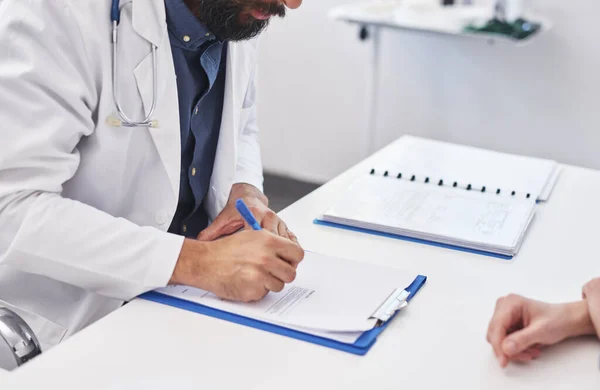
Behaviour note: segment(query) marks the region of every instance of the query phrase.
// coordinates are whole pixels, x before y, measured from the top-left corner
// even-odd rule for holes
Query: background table
[[[497,297],[512,292],[550,301],[579,300],[581,286],[594,275],[600,275],[600,261],[597,244],[600,240],[600,172],[566,166],[548,203],[541,204],[521,251],[514,260],[509,261],[430,246],[314,225],[312,219],[327,208],[351,181],[371,168],[369,159],[361,163],[280,213],[306,248],[327,254],[428,274],[429,281],[407,308],[400,313],[367,355],[360,357],[142,300],[134,301],[3,379],[11,389],[56,387],[60,384],[61,389],[128,389],[133,388],[274,389],[440,389],[444,388],[479,389],[600,389],[600,343],[592,337],[573,340],[545,350],[541,358],[531,364],[510,366],[504,370],[500,369],[484,337]]]

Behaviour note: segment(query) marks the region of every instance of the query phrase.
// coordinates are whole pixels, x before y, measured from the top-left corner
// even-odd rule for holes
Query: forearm
[[[90,206],[53,193],[33,192],[0,197],[0,248],[0,264],[26,272],[40,275],[86,289],[108,297],[127,300],[152,289],[165,286],[169,281],[182,246],[183,238],[160,231],[152,227],[141,227],[122,218],[116,218]]]

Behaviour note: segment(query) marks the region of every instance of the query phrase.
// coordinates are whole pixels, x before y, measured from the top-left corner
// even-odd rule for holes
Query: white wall
[[[375,130],[377,148],[406,133],[518,153],[551,158],[561,161],[600,169],[600,110],[598,106],[600,82],[600,2],[593,0],[538,0],[534,6],[554,21],[554,29],[525,48],[504,44],[489,45],[480,40],[385,30],[382,35],[380,92]],[[370,46],[357,40],[357,27],[326,19],[326,11],[343,0],[306,0],[302,9],[290,13],[286,20],[274,24],[263,40],[261,49],[260,102],[259,122],[262,132],[263,157],[266,170],[312,181],[326,181],[361,159],[361,132],[365,123],[366,86]]]

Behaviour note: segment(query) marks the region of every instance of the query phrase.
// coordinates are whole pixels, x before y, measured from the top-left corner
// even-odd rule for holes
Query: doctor
[[[302,0],[61,0],[1,0],[0,5],[0,304],[16,311],[29,323],[46,349],[144,292],[175,283],[199,287],[227,299],[249,301],[260,299],[269,291],[279,291],[295,278],[295,269],[303,257],[303,250],[285,224],[269,208],[262,191],[262,173],[256,121],[256,39],[251,40],[265,28],[271,16],[284,16],[286,8],[297,8]],[[240,197],[244,199],[266,230],[234,233],[245,225],[232,204]]]

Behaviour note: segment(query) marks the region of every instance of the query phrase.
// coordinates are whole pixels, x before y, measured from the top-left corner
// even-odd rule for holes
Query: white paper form
[[[173,286],[157,290],[161,293],[239,315],[304,331],[311,334],[324,335],[330,332],[341,333],[340,337],[344,336],[346,340],[355,340],[362,332],[373,328],[377,322],[371,316],[395,289],[408,287],[418,275],[409,272],[348,260],[325,256],[312,252],[306,252],[304,260],[298,267],[296,280],[286,286],[282,292],[276,293],[271,292],[262,301],[247,303],[225,301],[208,292],[184,286]]]

